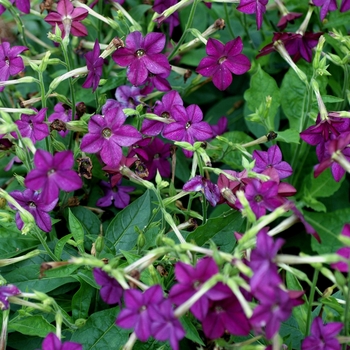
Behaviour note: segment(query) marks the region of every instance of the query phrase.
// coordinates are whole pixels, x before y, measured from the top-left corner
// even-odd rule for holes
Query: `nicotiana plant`
[[[141,1],[135,0],[0,0],[0,326],[0,349],[78,350],[83,349],[261,349],[344,350],[350,347],[350,219],[349,196],[350,148],[350,43],[350,0],[284,0],[170,0]]]

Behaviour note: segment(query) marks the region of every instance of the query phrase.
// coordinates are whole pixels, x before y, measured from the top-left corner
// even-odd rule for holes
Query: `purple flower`
[[[250,14],[256,14],[256,19],[257,27],[258,31],[261,27],[263,19],[263,15],[266,11],[266,6],[268,2],[268,0],[241,0],[239,6],[238,4],[237,10],[243,13]]]
[[[212,258],[203,258],[198,261],[195,267],[184,263],[180,261],[175,264],[175,274],[177,282],[171,289],[169,293],[169,298],[174,304],[179,305],[183,303],[193,296],[201,286],[205,282],[210,278],[219,272],[219,270],[215,262]],[[232,292],[229,288],[221,283],[219,283],[211,289],[191,306],[190,310],[197,319],[203,320],[208,311],[210,300],[220,300],[230,296]]]
[[[290,165],[286,162],[282,160],[282,154],[280,148],[276,145],[274,145],[269,148],[267,152],[263,151],[259,151],[255,150],[253,153],[253,158],[255,161],[255,166],[253,169],[255,172],[264,174],[269,175],[271,179],[275,181],[279,181],[279,179],[283,179],[291,175],[293,171]],[[277,179],[273,175],[271,178],[271,172],[272,168],[277,174]]]
[[[341,6],[340,8],[340,12],[345,12],[349,10],[350,8],[350,0],[342,0]]]
[[[85,81],[82,85],[83,88],[88,88],[92,87],[93,92],[96,90],[99,84],[102,74],[102,70],[104,62],[103,58],[99,57],[100,53],[100,49],[99,44],[97,39],[96,39],[93,50],[85,54],[86,63],[88,68],[89,72]]]
[[[349,266],[348,262],[342,261],[339,262],[331,264],[331,267],[338,270],[342,272],[348,272],[349,268]],[[339,249],[336,253],[346,259],[350,259],[350,247],[344,247]],[[350,224],[345,224],[342,230],[341,235],[346,237],[350,237]]]
[[[134,289],[129,289],[124,292],[125,308],[121,310],[117,318],[116,325],[122,328],[133,328],[138,339],[145,342],[152,334],[152,324],[151,319],[159,317],[159,312],[156,311],[163,299],[163,292],[160,285],[154,285],[142,293],[141,291]]]
[[[11,75],[15,75],[24,70],[24,66],[23,59],[17,56],[28,48],[24,46],[15,46],[11,48],[9,42],[3,42],[0,46],[0,81],[7,81]],[[0,92],[4,91],[4,87],[0,87]]]
[[[118,64],[123,67],[128,67],[127,76],[130,82],[135,86],[139,86],[145,83],[148,77],[149,73],[156,74],[165,74],[164,78],[170,74],[170,66],[166,56],[160,53],[164,48],[166,39],[164,34],[160,33],[149,33],[144,38],[140,32],[135,31],[128,35],[125,42],[125,47],[120,48],[112,54],[112,59]]]
[[[183,106],[183,102],[178,91],[173,90],[163,96],[161,101],[156,101],[153,112],[157,115],[163,118],[168,119],[175,119],[173,114],[176,114],[176,110],[173,108],[177,105]],[[146,135],[151,136],[155,136],[161,133],[164,127],[165,123],[159,121],[144,119],[142,126],[141,132]]]
[[[22,12],[28,14],[30,13],[30,0],[9,0],[11,4],[15,4],[18,9]],[[0,5],[0,16],[4,11],[5,13],[6,8],[2,5]]]
[[[96,205],[100,207],[108,207],[113,203],[116,208],[124,209],[130,202],[130,196],[128,193],[133,191],[136,188],[129,186],[121,186],[121,181],[112,188],[111,184],[104,181],[101,181],[100,185],[103,190],[105,195],[97,201]]]
[[[0,310],[6,310],[9,308],[9,304],[8,297],[14,296],[19,294],[22,292],[14,285],[8,285],[6,286],[0,286]]]
[[[147,95],[151,93],[154,89],[155,88],[159,91],[169,91],[172,89],[170,84],[166,79],[169,75],[168,71],[167,73],[157,74],[149,73],[147,78],[143,84],[144,86],[141,91],[142,95]]]
[[[116,99],[120,104],[123,108],[134,108],[141,103],[139,99],[145,96],[140,92],[140,88],[133,86],[131,87],[127,85],[122,85],[124,86],[119,86],[116,90],[115,95]]]
[[[203,121],[203,114],[200,108],[196,105],[191,105],[186,108],[180,105],[174,106],[173,115],[175,122],[165,125],[162,136],[168,139],[178,141],[184,141],[192,144],[196,141],[204,141],[212,137],[212,132],[209,124]],[[184,150],[184,154],[188,157],[193,156],[191,151]]]
[[[49,116],[48,121],[53,122],[56,120],[63,121],[61,122],[66,123],[72,120],[72,111],[69,106],[59,102],[54,107],[54,113]],[[63,137],[64,137],[68,134],[68,130],[61,130],[63,131],[58,131],[59,134]]]
[[[52,26],[54,32],[57,24],[62,33],[62,38],[69,35],[70,33],[74,36],[80,37],[81,36],[87,36],[88,33],[86,28],[83,24],[79,23],[88,16],[88,11],[80,7],[78,8],[74,8],[70,0],[60,0],[57,5],[57,12],[52,11],[46,16],[44,20]]]
[[[152,9],[159,14],[161,14],[166,10],[177,3],[179,1],[175,0],[155,0]],[[163,21],[161,22],[168,23],[169,23],[169,37],[171,37],[173,32],[174,27],[178,26],[180,23],[179,18],[179,14],[175,11],[173,14],[168,17]]]
[[[217,185],[212,183],[211,181],[199,175],[194,177],[184,184],[183,189],[184,191],[189,192],[197,192],[202,191],[200,192],[204,193],[205,197],[214,208],[219,201],[220,199],[220,191]]]
[[[220,338],[226,330],[230,333],[236,336],[244,336],[249,334],[250,330],[250,324],[237,298],[233,295],[222,300],[215,301],[211,301],[207,316],[202,320],[203,331],[207,338],[212,339]]]
[[[211,38],[208,39],[206,47],[206,52],[208,57],[203,58],[200,62],[196,72],[206,77],[212,77],[214,85],[220,90],[225,90],[232,82],[232,74],[241,75],[248,71],[251,66],[249,59],[241,53],[243,49],[243,44],[241,38],[237,37],[236,39],[232,40],[225,44],[215,39]]]
[[[111,186],[115,186],[119,183],[123,176],[121,172],[124,168],[130,168],[131,165],[134,164],[137,159],[138,158],[133,157],[131,158],[127,158],[123,155],[122,157],[119,164],[115,167],[111,167],[107,166],[103,167],[103,170],[112,175],[110,177]]]
[[[110,276],[100,268],[94,268],[93,273],[96,283],[101,286],[100,293],[101,297],[104,302],[108,304],[112,304],[121,303],[121,299],[124,291],[123,289],[116,279]]]
[[[51,232],[51,219],[48,213],[55,208],[58,201],[58,198],[51,202],[46,203],[42,200],[39,192],[35,192],[30,189],[27,189],[22,192],[18,190],[13,191],[10,194],[22,207],[30,212],[33,216],[38,227],[42,230],[46,232]],[[17,227],[20,231],[23,228],[24,224],[20,216],[19,212],[16,212],[16,216],[15,218]],[[9,204],[11,208],[16,210],[16,208],[10,204]]]
[[[175,317],[173,309],[172,304],[169,300],[165,299],[159,305],[155,312],[150,313],[150,317],[152,321],[151,329],[151,333],[154,338],[161,341],[169,340],[170,345],[173,350],[179,350],[178,342],[184,337],[186,333],[178,319]]]
[[[328,324],[324,325],[321,317],[316,317],[313,321],[311,327],[311,335],[305,338],[302,343],[301,348],[303,350],[312,350],[316,349],[331,350],[340,350],[341,346],[339,342],[336,337],[344,326],[341,322],[332,322]]]
[[[213,136],[214,137],[221,135],[227,131],[228,131],[227,129],[228,121],[227,117],[223,116],[219,119],[219,120],[217,124],[215,125],[210,125],[212,130]]]
[[[89,133],[84,136],[81,143],[81,149],[83,152],[94,153],[100,152],[99,153],[104,163],[111,167],[115,167],[120,163],[122,156],[122,151],[121,146],[130,146],[141,139],[142,135],[131,125],[123,125],[126,119],[126,117],[121,108],[112,108],[114,109],[107,110],[104,116],[100,115],[93,115],[88,124]]]
[[[21,114],[20,120],[17,120],[15,123],[18,127],[20,133],[22,137],[27,137],[31,139],[34,144],[38,141],[42,140],[47,137],[50,133],[48,126],[44,121],[47,109],[48,108],[44,108],[38,111],[34,108],[32,109],[38,113],[33,115]],[[17,139],[17,134],[14,132],[12,132],[11,135]]]
[[[288,22],[293,23],[294,23],[294,20],[302,16],[304,14],[300,13],[293,12],[289,12],[285,14],[280,18],[280,19],[277,25],[277,26],[280,30],[284,30],[286,27],[288,23]]]
[[[337,9],[337,4],[336,0],[313,0],[314,5],[320,7],[321,5],[320,17],[322,21],[326,16],[329,11],[333,11]]]
[[[44,340],[42,344],[42,350],[83,350],[83,348],[81,344],[73,342],[68,341],[68,342],[61,343],[60,339],[53,333],[49,333]]]
[[[34,161],[36,168],[30,171],[25,180],[25,186],[32,190],[42,190],[40,197],[44,203],[51,203],[58,199],[60,189],[68,192],[76,190],[82,187],[82,181],[76,172],[71,169],[73,167],[74,163],[73,153],[69,150],[60,152],[56,152],[55,156],[44,150],[38,149],[35,154]]]

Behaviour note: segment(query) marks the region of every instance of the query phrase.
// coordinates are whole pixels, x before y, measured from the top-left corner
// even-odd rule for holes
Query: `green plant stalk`
[[[203,191],[201,194],[202,196],[202,213],[203,219],[202,224],[205,224],[207,220],[207,201]],[[203,167],[204,166],[202,158],[201,158],[199,153],[195,152],[197,153],[197,161],[199,172],[201,177],[204,177],[205,175]]]
[[[20,37],[24,45],[25,46],[29,48],[29,46],[26,40],[25,33],[24,25],[18,13],[13,8],[13,6],[12,6],[9,8],[8,9],[12,15],[14,20],[15,20],[18,30],[20,34]],[[33,54],[35,53],[33,52],[32,52]]]
[[[345,294],[344,291],[343,291],[346,303],[345,306],[344,315],[344,326],[345,336],[349,336],[349,322],[350,314],[349,316],[350,310],[350,302],[349,298],[350,284],[350,272],[348,272],[348,281],[347,290]],[[347,346],[346,344],[343,344],[342,349],[345,350],[346,350]],[[348,263],[348,271],[350,271],[350,263]]]
[[[344,75],[344,80],[342,92],[342,97],[344,100],[338,107],[336,110],[344,110],[347,104],[347,90],[349,87],[349,70],[348,65],[343,65]]]
[[[43,237],[41,233],[37,227],[35,225],[34,232],[36,237],[38,238],[40,242],[43,246],[48,255],[54,260],[52,261],[59,261],[59,260],[51,250],[48,246],[45,239]]]
[[[196,9],[198,2],[198,0],[194,0],[193,4],[192,5],[188,20],[187,21],[184,32],[173,50],[169,56],[168,59],[169,63],[170,62],[172,58],[176,55],[188,32],[189,28],[191,28],[193,22]]]
[[[230,22],[229,14],[228,12],[227,5],[228,4],[224,3],[224,7],[226,19],[226,22],[229,32],[233,39],[235,38],[235,36],[232,29]]]
[[[310,331],[311,320],[312,312],[312,306],[313,304],[317,279],[318,281],[319,270],[315,269],[313,277],[312,285],[310,290],[309,301],[308,307],[306,324],[305,333],[305,337],[309,335]]]

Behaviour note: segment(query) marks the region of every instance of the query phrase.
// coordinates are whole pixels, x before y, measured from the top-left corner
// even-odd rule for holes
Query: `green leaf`
[[[216,245],[224,252],[232,252],[235,245],[236,241],[234,237],[234,231],[241,231],[244,220],[239,212],[231,210],[231,211],[227,213],[220,217],[209,219],[205,225],[200,226],[194,231],[189,234],[186,240],[188,242],[194,241],[197,245],[202,246],[206,244],[209,240],[213,240]]]
[[[318,212],[327,212],[327,208],[326,207],[323,203],[319,201],[307,194],[307,190],[305,190],[305,197],[303,197],[303,201],[307,207],[308,207]]]
[[[188,316],[187,314],[187,316],[183,316],[180,320],[186,332],[186,337],[194,342],[203,346],[205,346],[205,345],[200,337],[196,328],[193,324]]]
[[[71,341],[84,344],[84,350],[101,350],[110,349],[113,343],[113,349],[119,349],[127,342],[130,330],[125,330],[116,326],[115,323],[116,317],[119,311],[119,307],[115,307],[110,309],[95,313],[89,318],[84,326],[76,331],[73,335]]]
[[[69,228],[71,232],[73,235],[74,239],[77,244],[78,249],[80,253],[84,253],[85,252],[84,247],[84,230],[82,225],[72,212],[70,208],[68,210],[68,216]]]
[[[78,319],[80,318],[85,319],[87,318],[89,314],[89,310],[91,302],[96,292],[96,289],[92,288],[89,284],[81,280],[81,285],[79,289],[74,295],[72,299],[72,315],[74,320]]]
[[[69,239],[70,240],[73,236],[73,234],[67,234],[60,239],[55,246],[54,253],[57,258],[60,259],[65,245]]]
[[[120,212],[116,216],[111,222],[108,227],[105,234],[105,239],[111,243],[109,245],[106,241],[106,244],[109,248],[114,247],[115,254],[120,250],[130,250],[135,246],[138,236],[137,232],[135,230],[135,226],[139,227],[142,230],[148,223],[151,213],[151,197],[149,191],[146,191],[143,195],[133,202]]]
[[[304,334],[300,331],[299,326],[294,317],[292,315],[288,320],[282,323],[279,331],[279,335],[284,338],[284,339],[288,337],[290,340],[287,342],[288,348],[293,349],[300,349],[300,346],[301,342],[304,338]]]
[[[287,129],[289,130],[279,131],[277,136],[276,141],[279,141],[289,143],[300,143],[300,138],[299,133],[297,130],[291,129]]]
[[[343,102],[344,100],[345,99],[329,95],[324,95],[326,96],[322,96],[322,99],[324,103],[334,103]]]
[[[342,247],[342,243],[337,238],[341,231],[344,224],[349,222],[350,212],[350,208],[347,208],[328,213],[327,215],[320,213],[304,212],[304,215],[308,222],[315,228],[316,232],[320,235],[321,243],[314,239],[311,240],[311,245],[313,250],[319,254],[334,253],[338,249]]]
[[[53,332],[55,333],[55,327],[49,323],[41,316],[34,315],[24,318],[16,318],[12,321],[10,321],[8,328],[9,331],[16,331],[23,334],[33,336],[38,336],[44,338],[48,333]]]
[[[100,221],[96,214],[95,214],[90,210],[86,208],[81,206],[76,206],[78,207],[72,207],[71,210],[72,212],[79,221],[83,227],[85,235],[85,237],[88,236],[95,236],[99,235],[100,231]]]

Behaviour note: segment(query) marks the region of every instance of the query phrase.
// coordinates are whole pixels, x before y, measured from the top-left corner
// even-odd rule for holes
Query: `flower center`
[[[158,154],[155,154],[153,158],[155,159],[159,159],[160,158],[160,154],[156,153]]]
[[[227,57],[226,56],[224,56],[222,57],[218,60],[219,65],[220,64],[221,64],[226,61]]]
[[[31,201],[28,203],[29,207],[36,208],[36,204],[33,202]]]
[[[142,57],[145,53],[146,52],[142,49],[140,49],[136,51],[136,55],[138,58]]]
[[[5,63],[8,67],[10,65],[9,60],[9,59],[6,55],[5,58]]]
[[[102,131],[102,133],[103,137],[107,139],[111,137],[112,133],[110,129],[108,128],[104,128]]]
[[[47,173],[48,177],[49,176],[55,173],[55,169],[50,169]]]
[[[191,124],[191,122],[187,122],[185,126],[186,130],[190,128]]]
[[[162,118],[166,118],[166,119],[170,118],[170,114],[167,112],[163,112],[161,115]]]
[[[263,198],[261,195],[256,195],[254,198],[255,202],[259,203],[260,202],[264,199]]]

